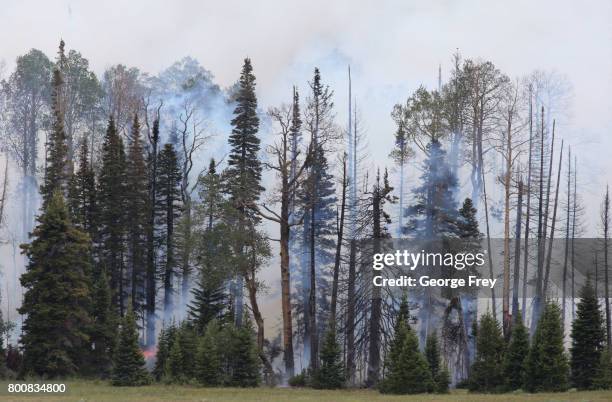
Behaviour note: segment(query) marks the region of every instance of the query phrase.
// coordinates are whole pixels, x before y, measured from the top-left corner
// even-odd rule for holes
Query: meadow
[[[518,402],[527,401],[554,401],[607,402],[612,400],[612,391],[588,391],[557,393],[545,393],[535,394],[519,393],[495,395],[487,394],[470,394],[463,390],[455,390],[449,395],[426,395],[428,394],[394,396],[381,394],[376,391],[355,389],[330,391],[292,388],[205,388],[189,386],[167,385],[155,385],[140,387],[113,387],[103,381],[71,381],[66,383],[67,392],[63,394],[7,394],[7,382],[0,383],[0,401],[26,401],[97,402],[101,401],[150,402],[164,401],[233,402],[247,401],[252,402],[336,402],[433,401],[481,402],[490,401]]]

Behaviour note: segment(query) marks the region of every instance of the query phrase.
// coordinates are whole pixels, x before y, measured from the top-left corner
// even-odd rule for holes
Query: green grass
[[[553,394],[528,394],[522,393],[495,395],[469,394],[464,391],[455,391],[448,395],[428,395],[394,396],[382,395],[375,391],[364,390],[321,391],[309,389],[274,388],[239,389],[235,388],[204,388],[185,386],[176,386],[154,385],[143,387],[113,387],[104,382],[80,381],[68,381],[67,386],[68,392],[64,394],[47,395],[21,394],[7,395],[7,382],[0,382],[0,401],[114,401],[135,401],[152,402],[163,401],[236,402],[240,401],[283,402],[364,402],[393,401],[451,401],[470,402],[493,401],[556,401],[596,401],[607,402],[612,401],[612,391],[572,392]]]

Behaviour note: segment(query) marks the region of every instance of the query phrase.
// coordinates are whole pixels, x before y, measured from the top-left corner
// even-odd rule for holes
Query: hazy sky
[[[451,55],[458,48],[465,57],[488,59],[511,77],[518,77],[537,69],[554,70],[566,76],[573,86],[573,99],[570,119],[561,119],[558,135],[571,144],[579,159],[580,192],[586,201],[591,235],[597,233],[596,216],[605,185],[612,177],[612,4],[611,0],[501,1],[422,1],[299,1],[179,1],[110,1],[54,1],[0,0],[0,59],[6,62],[6,73],[13,69],[15,57],[37,47],[53,58],[61,36],[69,49],[76,49],[89,59],[93,69],[99,74],[112,64],[121,63],[155,74],[186,55],[194,56],[211,72],[222,87],[236,81],[244,56],[251,57],[257,77],[260,106],[264,109],[290,99],[292,84],[305,88],[315,66],[321,67],[323,79],[335,89],[339,123],[344,121],[347,101],[346,88],[346,67],[352,66],[354,90],[370,145],[373,164],[386,163],[386,156],[393,145],[394,126],[389,116],[393,104],[404,100],[419,84],[436,85],[438,65],[442,65],[444,79],[450,67]],[[269,298],[264,305],[265,310],[278,308]],[[276,267],[270,276],[276,278]]]
[[[385,157],[392,145],[394,128],[389,116],[392,105],[405,99],[419,84],[436,85],[438,64],[442,64],[443,78],[447,75],[452,53],[458,48],[465,57],[489,59],[511,77],[519,77],[535,69],[554,70],[566,76],[574,87],[570,120],[562,118],[558,133],[571,144],[579,157],[581,173],[590,174],[589,180],[582,180],[586,202],[596,208],[605,183],[612,180],[612,126],[610,93],[612,89],[612,2],[608,1],[388,1],[177,1],[3,1],[0,10],[0,57],[11,71],[16,57],[35,46],[53,57],[60,37],[90,60],[92,68],[99,74],[112,64],[123,63],[155,74],[187,54],[195,57],[212,72],[220,85],[227,86],[236,81],[244,56],[252,58],[258,81],[258,95],[263,109],[290,99],[291,85],[296,84],[304,89],[315,65],[320,67],[325,81],[335,89],[339,121],[343,122],[346,106],[346,67],[350,62],[353,72],[354,90],[375,161]]]

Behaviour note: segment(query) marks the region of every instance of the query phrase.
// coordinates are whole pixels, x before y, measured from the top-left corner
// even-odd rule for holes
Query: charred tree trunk
[[[347,290],[347,307],[346,330],[346,347],[347,351],[346,360],[346,378],[350,385],[354,383],[356,369],[355,358],[355,319],[356,313],[355,309],[356,295],[356,289],[355,285],[356,277],[356,240],[351,238],[350,245]]]
[[[523,207],[523,183],[522,179],[519,179],[518,186],[518,195],[516,217],[515,240],[514,263],[513,293],[512,304],[512,315],[514,321],[519,314],[519,301],[518,294],[520,279],[520,255],[521,233],[522,205]]]
[[[332,289],[330,313],[330,325],[335,327],[336,323],[337,297],[338,293],[339,271],[340,267],[343,237],[344,231],[344,226],[346,203],[346,194],[348,185],[347,168],[347,155],[344,153],[342,163],[343,163],[342,190],[341,202],[337,227],[336,250],[333,272]]]
[[[550,272],[550,268],[551,264],[553,243],[555,235],[556,218],[558,205],[558,201],[560,182],[562,162],[563,152],[563,146],[564,144],[562,139],[558,168],[557,178],[553,211],[550,236],[549,240],[549,244],[547,252],[545,274],[544,279],[543,290],[543,294],[545,298],[547,294]],[[554,128],[554,121],[553,126]]]
[[[522,303],[522,317],[524,324],[526,321],[526,305],[527,285],[528,275],[529,253],[529,247],[531,211],[531,199],[532,177],[532,166],[533,144],[533,120],[532,101],[531,86],[529,92],[530,103],[529,108],[529,140],[528,163],[528,171],[527,192],[526,196],[527,200],[526,206],[525,229],[524,249],[523,272]]]

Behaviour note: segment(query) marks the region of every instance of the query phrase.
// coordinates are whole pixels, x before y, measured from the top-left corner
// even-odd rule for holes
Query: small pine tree
[[[203,335],[199,341],[196,358],[196,377],[199,383],[206,386],[216,386],[221,384],[222,378],[222,373],[221,354],[219,349],[220,345],[220,328],[218,322],[214,320],[209,322]]]
[[[165,368],[168,357],[175,338],[176,333],[177,329],[173,322],[172,324],[166,327],[162,327],[158,337],[158,348],[156,356],[156,361],[153,372],[154,377],[158,382],[164,377],[165,373]]]
[[[145,385],[150,382],[150,378],[149,374],[145,368],[145,360],[138,343],[138,335],[134,312],[129,304],[127,313],[123,319],[120,332],[118,346],[114,358],[114,366],[111,379],[112,386],[134,386]]]
[[[593,381],[592,388],[595,389],[605,389],[607,390],[612,389],[612,354],[607,347],[601,354],[600,359]]]
[[[389,375],[381,384],[381,392],[395,394],[414,394],[418,393],[431,392],[434,387],[433,380],[430,369],[425,358],[418,350],[418,340],[414,331],[408,329],[406,323],[400,323],[399,338],[404,338],[403,344],[399,348],[395,348],[397,355],[389,368]]]
[[[504,357],[503,373],[506,381],[506,385],[509,390],[516,390],[522,387],[525,370],[525,358],[529,351],[529,335],[526,327],[524,326],[520,311],[514,319],[509,345]]]
[[[502,372],[502,367],[504,346],[504,342],[499,324],[491,313],[487,313],[481,317],[476,339],[477,348],[475,361],[472,366],[469,384],[470,390],[474,391],[489,392],[498,391],[503,384],[504,380]]]
[[[450,374],[447,368],[444,366],[439,370],[437,375],[435,379],[435,392],[439,394],[444,394],[449,392],[450,378]]]
[[[533,337],[533,342],[526,360],[524,385],[526,390],[530,392],[547,391],[565,391],[568,387],[568,371],[569,367],[563,344],[563,330],[561,322],[561,313],[557,304],[548,301],[545,306],[543,313],[540,319],[535,333]]]
[[[345,382],[343,365],[341,355],[341,350],[336,338],[336,332],[332,325],[327,332],[320,353],[321,363],[319,368],[315,372],[313,376],[313,387],[320,389],[335,389],[342,388]]]
[[[577,305],[576,318],[572,324],[571,338],[572,342],[570,350],[571,356],[571,378],[573,386],[580,389],[588,389],[592,387],[601,357],[604,346],[605,334],[602,315],[597,297],[589,277],[581,290],[580,299]]]
[[[436,379],[438,376],[440,368],[440,352],[439,350],[437,333],[435,331],[429,334],[426,341],[425,352],[425,356],[427,360],[432,374],[432,378]]]
[[[168,382],[184,383],[195,377],[195,359],[197,346],[195,333],[191,327],[184,321],[176,331],[175,339],[170,348],[168,358],[165,367],[165,377]]]
[[[230,353],[230,362],[231,372],[230,385],[244,387],[255,387],[259,385],[260,377],[260,362],[254,337],[254,332],[252,324],[246,313],[241,328],[235,328],[235,335],[232,349]]]
[[[394,335],[387,357],[388,361],[384,361],[388,371],[385,379],[381,382],[379,388],[381,393],[399,394],[403,394],[429,392],[433,389],[433,380],[430,369],[425,358],[418,350],[418,340],[416,336],[409,326],[409,308],[406,295],[404,295],[401,302],[397,319],[395,324]]]
[[[185,378],[183,371],[183,352],[181,347],[181,343],[178,338],[173,342],[173,343],[169,351],[168,357],[164,369],[164,379],[169,382],[174,383],[180,383],[184,382]]]

